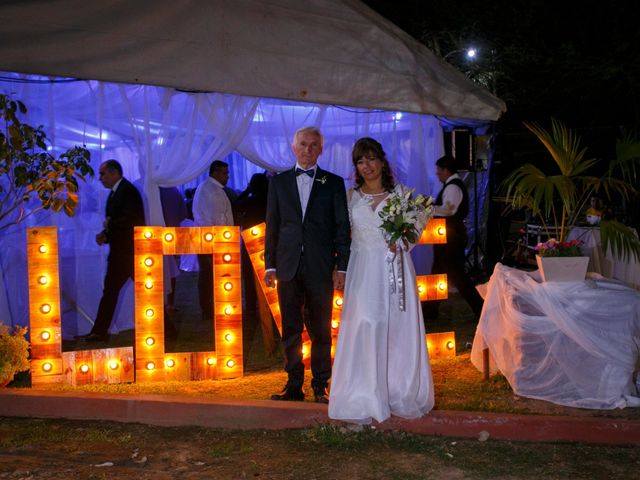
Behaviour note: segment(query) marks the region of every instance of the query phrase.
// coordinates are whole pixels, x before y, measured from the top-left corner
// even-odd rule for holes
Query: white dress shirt
[[[456,185],[450,185],[443,191],[442,205],[434,205],[434,215],[441,217],[449,217],[454,215],[457,211],[463,199],[463,191]],[[449,184],[452,180],[461,178],[457,174],[453,174],[445,181],[445,186]]]
[[[307,174],[301,174],[297,175],[296,179],[302,214],[302,218],[304,219],[305,214],[310,194],[312,188],[316,173],[317,169],[317,164],[310,168],[314,170],[314,176],[312,177]],[[296,167],[305,170],[310,170],[304,168],[296,162]]]
[[[194,223],[199,226],[206,226],[210,225],[219,226],[233,226],[233,217],[231,204],[224,190],[224,186],[219,182],[211,177],[209,177],[197,187],[194,197],[193,204],[193,209]]]

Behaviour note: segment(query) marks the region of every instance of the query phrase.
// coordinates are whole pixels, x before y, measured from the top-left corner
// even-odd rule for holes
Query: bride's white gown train
[[[342,315],[331,384],[329,411],[330,418],[358,423],[369,423],[374,419],[380,423],[393,415],[408,418],[417,418],[431,410],[434,404],[433,383],[425,338],[422,312],[418,296],[413,263],[409,254],[404,251],[403,258],[406,302],[406,311],[400,311],[398,295],[389,293],[389,266],[385,259],[388,248],[379,226],[381,222],[378,213],[385,203],[386,199],[372,209],[371,197],[353,191],[349,204],[352,233],[351,251],[347,272]]]

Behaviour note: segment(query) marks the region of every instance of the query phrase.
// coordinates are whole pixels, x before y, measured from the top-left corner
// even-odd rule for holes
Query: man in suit
[[[268,287],[277,287],[282,318],[282,337],[288,381],[282,392],[271,396],[272,400],[304,401],[303,385],[304,375],[301,333],[306,322],[312,342],[311,355],[312,385],[315,402],[328,403],[327,387],[331,374],[331,317],[333,289],[343,289],[350,247],[348,211],[343,178],[318,168],[316,162],[323,149],[323,137],[317,128],[307,127],[296,131],[292,147],[297,160],[296,166],[272,178],[269,187],[266,220],[265,263],[265,282]],[[303,319],[305,309],[309,312],[311,318]]]
[[[477,321],[480,316],[484,302],[465,270],[465,250],[468,240],[466,227],[464,221],[469,212],[469,197],[467,189],[463,181],[457,174],[455,159],[449,155],[445,155],[436,161],[436,175],[443,184],[442,188],[433,204],[435,218],[446,218],[447,244],[434,245],[434,260],[431,273],[436,274],[446,273],[449,282],[455,285],[461,295],[471,308]],[[426,304],[424,317],[425,323],[437,320],[440,301],[431,301]]]
[[[193,203],[193,214],[195,224],[199,226],[230,226],[234,224],[231,203],[224,189],[229,179],[229,171],[228,164],[219,160],[214,160],[211,165],[209,171],[209,177],[198,186],[195,193]],[[213,321],[213,285],[212,254],[202,254],[198,256],[199,276],[198,281],[199,301],[202,312],[202,319],[206,321]]]
[[[104,229],[96,235],[96,242],[100,245],[108,243],[110,247],[107,263],[107,271],[105,276],[103,293],[99,306],[94,326],[89,334],[77,338],[92,342],[108,340],[108,331],[117,303],[120,290],[129,278],[133,278],[134,272],[134,226],[140,226],[145,224],[144,209],[141,195],[133,184],[123,177],[122,165],[115,160],[111,159],[101,163],[99,170],[99,178],[104,187],[110,190],[106,206],[106,218],[104,222]]]

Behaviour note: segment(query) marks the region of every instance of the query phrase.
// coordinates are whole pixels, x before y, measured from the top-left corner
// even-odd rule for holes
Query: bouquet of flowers
[[[413,190],[401,191],[396,190],[388,199],[386,203],[379,213],[382,222],[380,227],[383,231],[385,240],[391,245],[395,245],[399,243],[398,248],[389,249],[386,256],[386,260],[389,265],[389,271],[390,293],[397,293],[400,311],[404,311],[406,306],[403,255],[403,249],[407,248],[409,243],[417,243],[421,233],[427,222],[433,215],[432,197],[426,198],[420,194],[413,198]]]
[[[557,241],[555,238],[551,238],[543,243],[539,243],[534,249],[539,256],[544,257],[570,257],[581,256],[583,255],[580,248],[583,242],[580,240],[573,240],[561,242]]]
[[[379,213],[382,223],[379,227],[383,230],[386,240],[391,244],[395,244],[399,239],[406,243],[416,243],[419,238],[424,227],[429,219],[433,217],[433,201],[431,197],[425,197],[420,194],[413,198],[414,189],[403,192],[394,192],[389,198],[386,204]]]

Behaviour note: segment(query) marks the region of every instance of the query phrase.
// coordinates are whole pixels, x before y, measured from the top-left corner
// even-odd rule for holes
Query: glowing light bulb
[[[335,301],[336,306],[340,307],[341,306],[343,305],[343,299],[339,297]]]
[[[51,333],[50,332],[45,330],[40,334],[40,338],[44,341],[48,341],[51,337]]]
[[[256,227],[253,227],[250,232],[253,236],[257,236],[260,232],[260,229]]]
[[[233,335],[230,333],[226,333],[224,339],[225,337],[225,341],[230,342],[233,340]]]
[[[339,325],[339,322],[335,320],[334,319],[331,323],[332,330],[333,329],[337,329]]]
[[[108,365],[111,370],[116,370],[119,366],[119,362],[116,360],[111,360]]]
[[[42,366],[42,370],[46,372],[50,372],[52,370],[53,366],[50,362],[45,362]]]
[[[154,310],[152,308],[148,308],[145,313],[147,317],[152,318],[154,314]]]
[[[147,279],[145,283],[145,288],[149,289],[153,288],[153,281],[151,279]]]
[[[454,342],[450,340],[446,342],[446,347],[448,350],[452,350],[454,347]]]
[[[175,360],[170,358],[165,361],[165,365],[169,368],[173,368],[175,365]]]
[[[440,227],[437,228],[437,234],[442,236],[443,235],[445,234],[445,227],[440,226]]]
[[[226,239],[230,239],[232,237],[232,233],[229,231],[224,231],[223,236]]]
[[[216,359],[213,357],[208,357],[206,361],[207,365],[211,366],[215,364],[216,363]]]
[[[89,366],[86,364],[82,364],[80,367],[80,371],[83,373],[88,373],[89,369]]]
[[[149,346],[151,346],[155,344],[155,340],[154,337],[148,337],[145,339],[145,343]]]
[[[144,238],[149,239],[152,237],[152,232],[150,230],[146,230],[143,234]]]
[[[148,370],[153,370],[155,367],[155,363],[151,361],[146,364],[147,371]]]
[[[213,240],[213,234],[209,232],[204,235],[204,240],[208,242],[209,242]]]
[[[232,258],[231,254],[227,253],[223,255],[223,260],[224,262],[228,263],[230,262]]]
[[[144,261],[144,263],[147,267],[151,267],[154,263],[153,259],[151,257],[147,257]]]
[[[230,282],[226,282],[223,287],[226,291],[231,291],[233,287],[233,284]]]
[[[439,282],[438,284],[438,288],[440,291],[444,291],[446,287],[446,283],[444,282]]]
[[[46,285],[48,282],[48,278],[46,275],[42,275],[38,277],[38,283],[42,285]]]
[[[46,253],[48,250],[47,246],[44,244],[43,244],[39,246],[38,251],[42,254]]]
[[[42,304],[40,308],[40,310],[43,314],[47,314],[50,313],[52,308],[50,304]]]
[[[235,361],[233,359],[229,359],[228,361],[227,359],[226,366],[229,368],[233,368],[235,365]]]
[[[418,293],[423,293],[425,289],[423,285],[421,284],[419,284],[417,288]]]
[[[174,238],[172,233],[166,233],[164,237],[164,238],[166,242],[170,242],[173,241],[173,237]]]
[[[231,315],[233,312],[233,308],[230,306],[226,306],[224,309],[224,314],[227,315]]]

